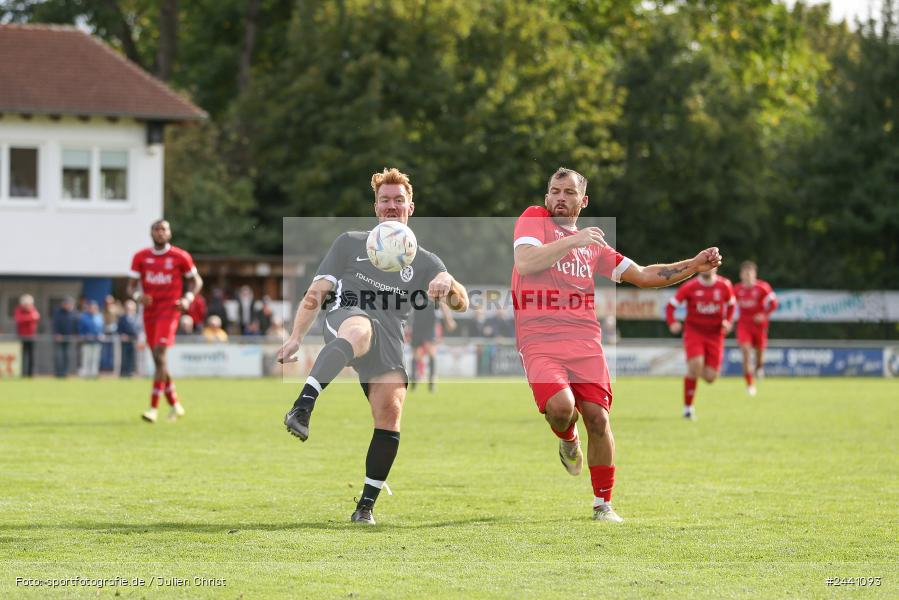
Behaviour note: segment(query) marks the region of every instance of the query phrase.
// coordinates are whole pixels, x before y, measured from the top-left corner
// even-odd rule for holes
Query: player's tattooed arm
[[[684,260],[670,264],[656,264],[644,267],[635,263],[629,266],[621,276],[621,280],[642,288],[655,288],[669,286],[684,280],[696,272],[695,268],[691,267],[691,260]]]
[[[657,264],[644,267],[633,263],[622,273],[621,280],[642,288],[653,287],[664,287],[681,282],[696,273],[708,271],[719,266],[723,260],[717,248],[713,247],[702,251],[693,258],[669,264]]]
[[[658,271],[658,275],[666,280],[669,280],[673,277],[687,270],[688,266],[676,267],[666,265],[661,267]]]

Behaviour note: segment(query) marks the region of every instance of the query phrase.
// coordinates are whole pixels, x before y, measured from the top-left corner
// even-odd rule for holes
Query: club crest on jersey
[[[713,292],[713,299],[716,301],[720,301],[720,290],[716,289]]]
[[[414,276],[414,272],[412,266],[405,266],[400,272],[400,276],[402,281],[406,283],[410,282]]]
[[[164,268],[168,270],[172,269],[173,267],[173,261],[171,257],[167,257],[165,261],[165,265]]]

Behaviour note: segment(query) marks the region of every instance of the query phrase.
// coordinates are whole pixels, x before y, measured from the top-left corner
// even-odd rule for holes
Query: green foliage
[[[259,172],[260,188],[271,193],[271,215],[355,215],[367,209],[371,194],[367,184],[372,172],[390,164],[412,173],[419,215],[509,215],[540,199],[548,165],[576,161],[589,171],[617,152],[608,131],[617,114],[617,98],[602,56],[580,56],[565,46],[564,28],[542,7],[511,2],[471,2],[383,2],[374,11],[366,1],[322,5],[294,23],[288,42],[289,57],[281,71],[257,82],[255,93],[241,113],[248,116],[255,134],[253,163],[267,165]]]
[[[235,176],[228,172],[216,150],[221,133],[211,124],[169,128],[166,142],[165,215],[171,223],[176,243],[198,254],[223,254],[238,255],[251,253],[255,239],[256,222],[252,215],[254,204],[252,184],[247,178]]]
[[[362,216],[370,213],[369,175],[385,166],[397,166],[412,175],[418,216],[517,216],[526,205],[541,202],[548,176],[559,164],[582,170],[590,179],[588,216],[617,216],[621,250],[642,263],[680,259],[711,243],[720,246],[728,260],[724,273],[735,277],[738,261],[749,257],[761,263],[762,275],[780,286],[849,287],[895,287],[899,277],[896,110],[899,93],[895,0],[887,0],[882,18],[855,31],[830,22],[827,6],[787,5],[769,0],[553,0],[546,2],[452,0],[260,0],[255,20],[250,0],[178,1],[177,49],[169,84],[187,92],[212,115],[212,131],[201,153],[177,153],[176,177],[190,184],[167,188],[167,206],[186,215],[211,214],[208,197],[226,197],[215,209],[238,214],[236,230],[246,230],[244,218],[259,224],[252,235],[210,244],[242,253],[280,253],[282,216]],[[162,0],[8,0],[0,3],[0,20],[81,23],[149,68],[157,61]],[[238,83],[238,71],[249,56],[251,68],[248,84]]]
[[[897,2],[886,0],[882,22],[869,21],[856,35],[857,51],[838,56],[834,66],[837,75],[815,112],[825,125],[803,146],[797,166],[795,194],[799,200],[795,218],[789,222],[790,233],[814,251],[804,269],[825,286],[849,286],[859,288],[896,288],[899,262],[899,133],[896,129],[899,119],[899,37],[895,23]]]

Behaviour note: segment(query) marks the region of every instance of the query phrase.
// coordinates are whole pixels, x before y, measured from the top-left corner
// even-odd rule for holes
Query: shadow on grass
[[[346,521],[333,520],[285,523],[251,523],[219,524],[188,522],[167,522],[139,524],[135,523],[109,523],[83,522],[67,524],[40,524],[0,525],[0,531],[59,530],[76,530],[115,534],[138,534],[172,532],[234,534],[246,531],[266,531],[271,532],[301,530],[359,530],[376,532],[380,530],[391,529],[411,530],[461,526],[512,523],[512,520],[484,517],[442,521],[428,521],[412,524],[383,522],[373,527],[363,526]]]

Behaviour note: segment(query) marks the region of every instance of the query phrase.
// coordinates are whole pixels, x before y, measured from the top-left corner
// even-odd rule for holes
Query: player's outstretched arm
[[[456,312],[462,312],[466,311],[469,305],[469,301],[467,291],[464,286],[453,278],[449,273],[444,271],[440,273],[431,280],[428,287],[428,296],[439,300],[443,299],[448,307]]]
[[[697,273],[705,272],[722,265],[723,259],[717,247],[711,247],[700,252],[693,258],[669,264],[657,264],[644,267],[635,263],[628,267],[622,275],[621,279],[638,287],[645,288],[650,287],[663,287],[675,284]]]
[[[556,241],[538,246],[523,244],[516,247],[514,254],[515,265],[519,274],[523,276],[541,272],[549,268],[563,257],[572,249],[578,247],[585,247],[591,245],[606,246],[603,231],[596,227],[587,227],[576,234]]]
[[[329,280],[322,278],[313,282],[302,299],[297,309],[291,334],[282,346],[277,355],[277,362],[282,363],[296,362],[298,360],[295,355],[299,349],[301,343],[314,321],[320,308],[334,288],[334,284]]]

